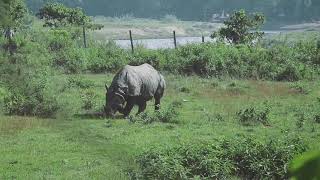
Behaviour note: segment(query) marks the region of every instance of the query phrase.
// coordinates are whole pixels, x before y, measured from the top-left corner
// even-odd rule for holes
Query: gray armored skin
[[[133,66],[127,65],[122,68],[115,76],[109,88],[106,84],[106,98],[105,113],[108,115],[114,116],[117,111],[118,111],[126,116],[128,116],[135,104],[139,106],[138,114],[142,112],[146,109],[146,102],[155,97],[155,110],[159,110],[160,106],[160,99],[162,98],[166,86],[165,81],[163,76],[149,64],[144,64],[139,66]]]

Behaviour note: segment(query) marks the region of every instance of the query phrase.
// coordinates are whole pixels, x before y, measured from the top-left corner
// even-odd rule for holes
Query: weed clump
[[[307,85],[300,82],[297,82],[292,84],[291,83],[290,88],[301,94],[308,94],[312,91],[311,90]]]
[[[243,109],[238,112],[237,113],[237,117],[240,123],[246,126],[250,126],[260,124],[262,124],[266,126],[269,126],[270,124],[268,116],[270,112],[270,107],[266,106],[262,107],[263,106],[258,106],[254,107],[251,107]]]
[[[96,105],[97,95],[94,91],[90,90],[86,90],[81,94],[82,104],[83,102],[82,108],[86,110],[90,110],[94,108]]]
[[[145,124],[150,124],[154,122],[171,123],[177,123],[177,118],[179,114],[177,108],[178,108],[182,105],[181,104],[180,102],[173,101],[169,106],[164,109],[157,111],[151,113],[147,112],[140,113],[139,115],[135,116],[129,116],[129,121],[133,123],[137,122],[141,122]]]
[[[73,76],[68,78],[68,87],[75,87],[83,89],[87,89],[94,86],[94,82],[88,79],[84,78],[80,76]]]

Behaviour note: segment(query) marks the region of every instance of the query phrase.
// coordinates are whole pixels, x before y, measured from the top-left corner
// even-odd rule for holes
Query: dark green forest
[[[107,16],[118,16],[130,15],[135,17],[152,18],[160,18],[168,14],[177,16],[177,18],[184,20],[195,20],[208,21],[212,19],[213,14],[222,14],[223,11],[229,14],[233,11],[239,9],[246,9],[247,11],[262,12],[268,17],[268,21],[277,21],[298,22],[320,20],[320,0],[200,0],[123,0],[27,0],[27,4],[34,13],[46,2],[61,2],[69,6],[74,7],[79,6],[85,9],[88,14],[92,16],[100,15]]]

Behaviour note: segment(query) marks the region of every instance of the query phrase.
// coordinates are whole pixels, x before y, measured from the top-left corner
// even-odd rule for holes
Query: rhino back
[[[147,99],[149,99],[153,97],[161,83],[163,83],[162,78],[159,72],[152,67],[151,65],[147,64],[142,64],[144,65],[136,66],[130,66],[128,65],[126,66],[116,74],[111,85],[111,88],[115,91],[119,91],[129,96],[141,96]]]

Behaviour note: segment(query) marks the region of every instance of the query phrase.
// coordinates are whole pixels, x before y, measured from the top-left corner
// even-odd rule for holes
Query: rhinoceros
[[[106,100],[105,111],[106,115],[114,116],[117,111],[127,116],[129,115],[134,105],[139,105],[138,114],[142,112],[146,109],[146,102],[154,98],[155,100],[155,110],[159,110],[160,106],[160,101],[163,95],[166,86],[165,81],[163,76],[149,64],[143,64],[139,66],[133,66],[127,65],[122,68],[115,76],[109,88],[106,84]]]

